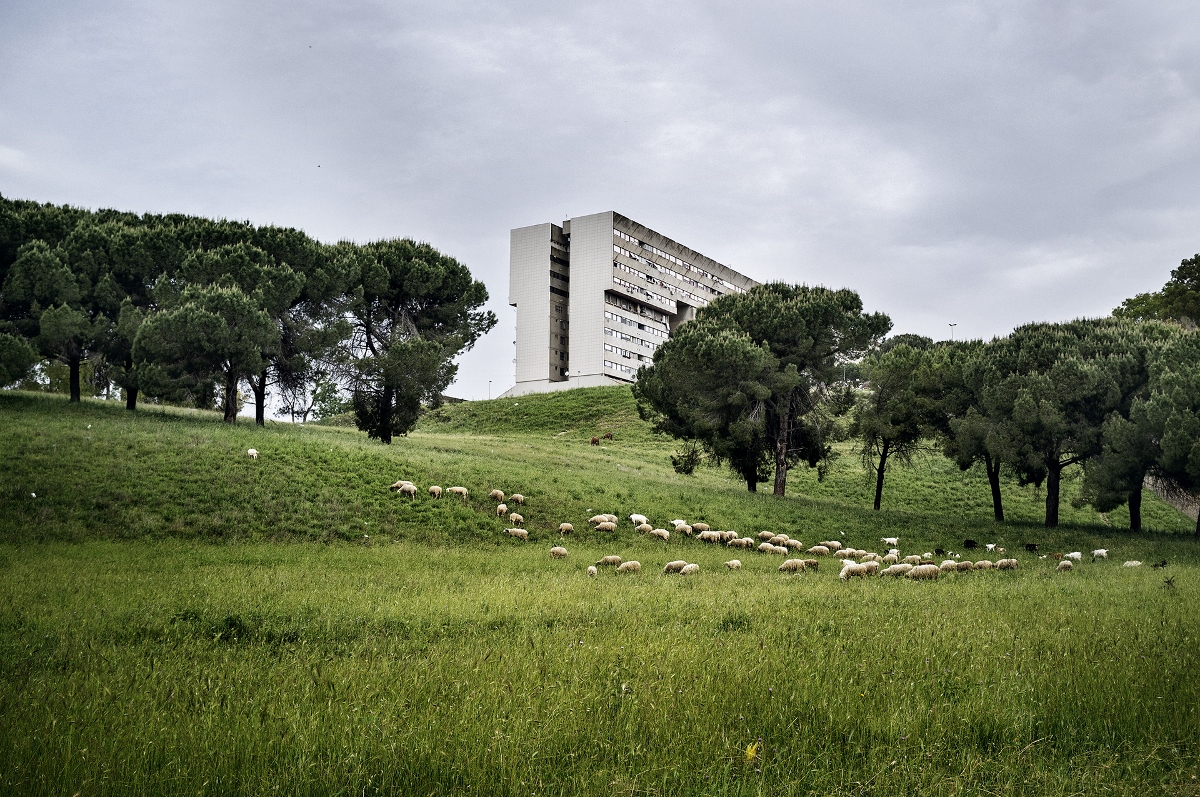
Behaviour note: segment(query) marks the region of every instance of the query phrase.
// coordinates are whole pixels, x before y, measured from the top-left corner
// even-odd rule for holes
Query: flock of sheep
[[[781,533],[761,531],[754,537],[740,536],[737,532],[711,529],[708,524],[675,519],[669,523],[673,530],[653,527],[646,515],[635,513],[628,518],[635,531],[668,543],[673,534],[709,544],[741,550],[753,550],[762,555],[794,556],[779,564],[778,572],[795,573],[819,570],[820,557],[832,557],[841,561],[839,578],[843,581],[870,576],[903,577],[918,580],[936,579],[947,573],[1018,569],[1017,558],[982,559],[975,562],[939,548],[935,553],[946,558],[936,563],[934,551],[901,557],[898,537],[883,537],[879,541],[889,547],[884,554],[848,547],[836,540],[825,540],[806,548],[801,542]],[[524,506],[525,495],[493,489],[487,497],[497,502],[494,515],[506,518],[513,525],[503,533],[520,540],[528,540],[524,516],[510,509],[509,504]],[[639,561],[625,561],[618,555],[608,555],[586,568],[589,576],[598,576],[601,568],[612,567],[617,574],[638,573],[643,568]],[[612,514],[597,514],[587,520],[596,531],[615,532],[620,519]],[[700,571],[700,565],[675,559],[664,566],[662,574],[692,575]],[[1060,560],[1056,570],[1060,572],[1070,571],[1084,559],[1082,552],[1042,555]],[[445,492],[460,497],[465,504],[469,493],[465,487],[457,486],[446,489],[434,484],[427,489],[431,498],[440,499]],[[418,494],[417,486],[409,480],[398,480],[388,488],[415,501]],[[570,553],[561,544],[550,548],[550,557],[564,560]],[[567,521],[557,526],[561,537],[574,532],[574,526]],[[1092,550],[1092,561],[1109,558],[1107,549]],[[993,543],[985,546],[988,552],[1003,556],[1005,548]],[[742,564],[738,558],[723,563],[728,570],[741,570]],[[1126,561],[1124,567],[1140,567],[1140,561]],[[965,548],[980,547],[974,541],[965,540]],[[1039,546],[1030,543],[1026,549],[1036,554]],[[796,558],[800,552],[811,558]]]

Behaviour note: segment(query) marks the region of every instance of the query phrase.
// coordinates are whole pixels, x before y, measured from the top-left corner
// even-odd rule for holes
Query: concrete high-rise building
[[[677,326],[694,318],[696,310],[721,294],[746,291],[759,283],[614,211],[567,219],[561,225],[548,223],[511,230],[509,304],[516,307],[516,384],[504,396],[634,382],[638,367],[651,361],[655,350]]]

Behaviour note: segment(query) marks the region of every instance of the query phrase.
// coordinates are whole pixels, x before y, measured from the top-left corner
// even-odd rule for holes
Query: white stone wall
[[[570,303],[570,382],[604,374],[604,291],[612,287],[613,237],[613,212],[606,212],[571,219],[570,227],[571,277]]]
[[[516,379],[518,386],[523,382],[547,381],[549,377],[548,343],[550,339],[550,276],[551,224],[547,223],[512,230],[510,236],[510,271],[509,304],[516,307]]]

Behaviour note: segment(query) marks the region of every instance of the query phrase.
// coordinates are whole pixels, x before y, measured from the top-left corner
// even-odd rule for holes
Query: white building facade
[[[549,223],[511,230],[509,304],[516,307],[516,384],[505,397],[572,388],[633,383],[639,366],[649,364],[658,345],[679,325],[695,317],[696,310],[720,295],[747,291],[757,282],[617,213],[612,211],[568,219],[560,225]]]

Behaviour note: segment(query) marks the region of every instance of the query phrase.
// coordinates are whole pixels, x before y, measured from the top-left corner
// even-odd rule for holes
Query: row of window
[[[644,324],[623,316],[605,310],[604,315],[605,319],[637,328],[639,330],[656,337],[665,338],[669,337],[667,332],[653,327],[649,327]]]
[[[552,279],[556,279],[569,284],[569,276],[554,271],[550,271],[550,275]]]
[[[618,295],[606,292],[605,297],[606,303],[620,308],[629,312],[634,313],[666,325],[669,317],[665,314],[650,308],[635,304],[625,300]]]
[[[607,360],[604,360],[604,366],[628,375],[633,376],[636,374],[637,369],[621,364]]]
[[[630,359],[649,362],[653,358],[618,347],[611,344],[605,343],[604,347],[606,351],[618,354],[626,359]]]
[[[653,350],[657,348],[658,344],[654,343],[632,335],[606,327],[604,330],[606,336],[614,337],[627,342],[643,346]]]
[[[691,300],[694,305],[705,306],[710,299],[692,293],[685,289],[630,268],[619,261],[614,260],[614,267],[644,279],[651,284],[657,284],[669,290],[672,295],[679,293]],[[642,263],[652,268],[663,270],[674,273],[637,255],[614,244],[614,252],[618,253]],[[720,295],[717,291],[708,288],[690,279],[676,275],[681,279],[701,289]]]
[[[618,277],[614,275],[613,280],[614,284],[636,293],[640,293],[649,300],[670,303],[669,299]]]
[[[681,267],[685,270],[699,275],[738,293],[744,293],[743,289],[725,280],[656,247],[614,228],[614,236],[652,252],[662,258]],[[693,284],[698,284],[669,269],[664,269],[678,278],[685,280]],[[710,289],[714,293],[720,296],[720,292]],[[701,285],[702,288],[709,288]]]
[[[551,294],[558,295],[564,297],[569,297],[569,292],[553,286],[550,286],[549,290]]]

